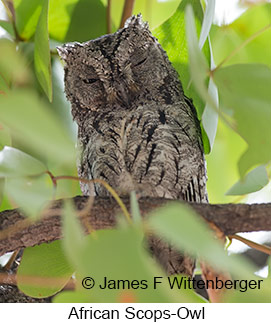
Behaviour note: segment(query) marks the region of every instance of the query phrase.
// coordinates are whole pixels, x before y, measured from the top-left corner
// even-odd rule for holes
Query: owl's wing
[[[123,152],[126,169],[131,175],[135,184],[144,196],[164,197],[199,202],[207,202],[205,162],[202,149],[201,139],[201,135],[198,123],[195,119],[195,115],[189,109],[185,101],[181,101],[172,105],[162,105],[158,106],[154,103],[138,107],[127,115],[123,138],[124,146]]]

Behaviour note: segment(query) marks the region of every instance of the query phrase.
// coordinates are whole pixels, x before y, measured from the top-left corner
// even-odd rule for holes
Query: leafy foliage
[[[153,31],[180,75],[185,94],[193,99],[201,122],[205,151],[210,153],[207,159],[209,177],[208,186],[210,201],[215,202],[234,202],[232,195],[246,196],[267,186],[270,176],[271,73],[270,69],[271,3],[253,6],[231,24],[226,26],[212,26],[214,1],[208,1],[207,9],[203,10],[200,1],[184,0],[171,0],[166,2],[138,0],[133,13],[142,12],[144,19],[149,21]],[[80,194],[78,183],[69,181],[54,182],[54,176],[61,174],[76,176],[75,165],[74,132],[66,125],[72,123],[69,110],[62,109],[66,106],[63,90],[56,80],[59,73],[59,59],[56,55],[55,47],[59,42],[84,41],[98,37],[106,33],[106,0],[35,0],[4,0],[8,20],[0,22],[0,26],[6,30],[0,41],[0,197],[2,210],[19,205],[27,217],[37,219],[53,196],[60,198]],[[219,243],[213,239],[213,235],[191,210],[181,205],[170,204],[157,211],[156,215],[143,221],[134,194],[131,201],[133,222],[129,224],[120,217],[115,230],[101,230],[85,237],[72,205],[66,205],[63,217],[63,240],[26,249],[19,269],[18,284],[20,289],[28,295],[39,297],[54,295],[62,289],[75,271],[75,291],[61,292],[53,299],[58,302],[90,302],[108,301],[170,302],[181,301],[200,302],[205,301],[190,290],[169,289],[162,283],[157,290],[140,288],[130,291],[111,290],[107,293],[101,289],[84,290],[81,285],[82,276],[92,276],[101,284],[104,276],[114,279],[144,280],[152,281],[154,276],[162,276],[160,269],[144,248],[144,236],[148,229],[172,241],[177,248],[200,258],[243,279],[254,277],[255,267],[240,257],[228,257]],[[264,289],[253,293],[227,295],[227,301],[270,301],[270,277],[264,280]],[[111,22],[112,32],[118,28],[123,0],[112,0]],[[57,190],[52,189],[57,183]]]

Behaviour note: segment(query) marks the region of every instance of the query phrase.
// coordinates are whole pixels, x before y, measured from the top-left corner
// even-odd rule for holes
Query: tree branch
[[[120,24],[120,28],[123,28],[126,20],[132,15],[134,5],[135,1],[136,0],[125,0],[125,2],[122,14],[121,22]]]
[[[112,32],[111,23],[111,4],[112,6],[111,0],[107,0],[106,18],[106,33],[108,34]]]
[[[50,209],[47,210],[40,221],[31,224],[22,214],[19,209],[7,210],[0,213],[0,255],[10,251],[40,244],[44,242],[50,242],[61,238],[61,213],[63,200],[58,200],[53,203]],[[209,222],[213,223],[226,235],[232,235],[238,232],[267,231],[271,231],[271,204],[254,204],[250,205],[244,204],[220,204],[220,205],[189,203],[197,213]],[[96,230],[115,227],[116,221],[116,215],[120,213],[120,209],[117,203],[111,198],[94,197],[95,199],[90,214],[84,215],[81,219],[83,224],[87,222]],[[139,204],[142,215],[144,216],[154,209],[159,207],[172,200],[157,198],[143,198],[139,200]],[[88,201],[88,197],[80,196],[72,198],[76,208],[81,211]],[[128,198],[124,198],[123,201],[128,208],[130,203]]]

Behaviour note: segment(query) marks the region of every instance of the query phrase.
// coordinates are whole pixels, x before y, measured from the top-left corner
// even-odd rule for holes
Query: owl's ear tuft
[[[65,62],[67,61],[70,54],[74,53],[76,49],[79,46],[83,46],[79,43],[68,43],[61,46],[57,46],[56,48],[61,59],[65,61]]]
[[[124,28],[133,27],[135,26],[141,28],[148,28],[148,23],[143,21],[142,19],[142,15],[139,13],[138,15],[134,15],[127,19],[125,23]]]
[[[63,59],[65,61],[67,59],[68,53],[67,48],[64,46],[56,46],[57,51],[61,59]]]

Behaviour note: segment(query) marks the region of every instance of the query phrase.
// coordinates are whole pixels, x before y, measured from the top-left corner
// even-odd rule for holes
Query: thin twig
[[[47,286],[53,287],[51,288],[57,287],[60,285],[64,285],[66,286],[62,289],[65,290],[74,290],[76,282],[72,279],[67,280],[67,278],[57,277],[44,277],[32,276],[20,275],[20,282],[34,287],[49,287]],[[17,275],[14,274],[0,273],[0,284],[5,284],[17,286]]]
[[[120,28],[123,28],[126,20],[132,15],[134,5],[135,1],[136,0],[125,0],[125,2],[122,14],[121,22],[120,24]]]
[[[10,270],[14,262],[15,261],[20,250],[21,249],[14,251],[10,258],[6,264],[6,265],[2,268],[6,271]]]
[[[242,237],[238,235],[228,235],[229,239],[235,239],[242,242],[252,248],[262,252],[266,254],[271,255],[271,247],[270,247],[263,245],[257,243]]]
[[[120,198],[116,191],[106,182],[100,179],[93,179],[91,180],[74,176],[57,176],[53,178],[57,181],[58,180],[74,180],[89,184],[92,183],[98,183],[104,186],[107,190],[114,198],[119,205],[123,212],[128,222],[131,223],[131,216],[127,209],[125,205]]]
[[[112,32],[111,17],[111,0],[107,0],[106,18],[106,28],[107,34],[111,33]]]

